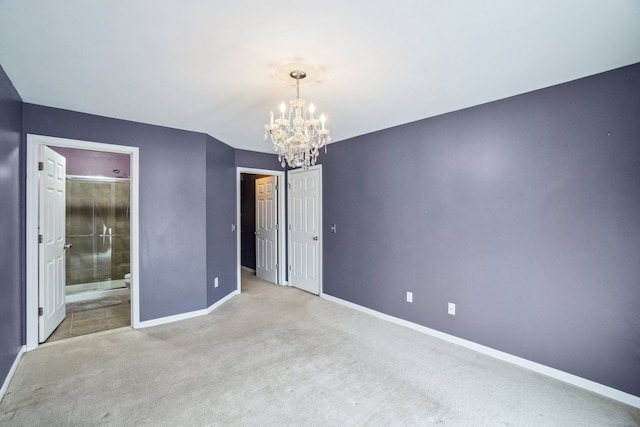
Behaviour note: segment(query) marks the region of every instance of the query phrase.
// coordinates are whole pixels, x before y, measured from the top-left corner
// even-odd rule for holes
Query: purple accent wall
[[[203,134],[74,112],[29,104],[25,104],[24,111],[25,132],[30,133],[106,143],[139,147],[140,161],[140,313],[142,321],[204,309],[208,306],[207,269],[211,259],[230,256],[226,252],[236,254],[233,244],[223,248],[217,245],[209,245],[208,230],[218,228],[226,218],[206,215],[211,201],[207,191],[208,184],[218,185],[212,177],[214,168],[234,169],[233,150]],[[217,209],[235,211],[235,198],[225,193],[217,201]]]
[[[210,305],[237,289],[236,262],[236,231],[232,231],[232,224],[236,226],[236,174],[234,162],[234,149],[207,135],[206,203],[207,217],[206,239],[207,243],[207,304]],[[219,284],[218,288],[214,287],[214,278],[218,276]]]
[[[2,67],[0,65],[0,194],[2,198],[0,205],[0,228],[2,235],[0,250],[0,386],[2,385],[23,344],[24,317],[23,260],[24,247],[22,235],[24,212],[24,202],[20,147],[22,139],[22,100]]]
[[[323,160],[324,218],[324,293],[555,368],[640,396],[640,63],[576,81],[332,144]],[[447,315],[447,302],[456,303],[456,316]],[[405,302],[406,291],[413,291],[413,304]],[[336,223],[338,232],[330,234],[330,225]]]
[[[114,177],[123,178],[123,174],[117,174],[112,171],[116,168],[123,171],[130,176],[130,160],[129,155],[123,154],[84,150],[61,147],[51,147],[57,152],[66,158],[67,175],[91,176],[104,177]]]
[[[238,167],[243,167],[261,169],[274,170],[279,171],[283,169],[281,166],[276,154],[256,152],[236,149],[235,152],[235,165]]]

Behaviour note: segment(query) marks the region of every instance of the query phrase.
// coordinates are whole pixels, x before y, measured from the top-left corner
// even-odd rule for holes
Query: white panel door
[[[298,288],[314,294],[319,295],[321,287],[321,191],[321,166],[317,165],[306,170],[296,170],[288,172],[289,191],[289,280],[291,285]]]
[[[277,256],[278,252],[277,243],[277,177],[273,176],[256,179],[256,229],[255,233],[256,241],[256,276],[272,283],[277,283]]]
[[[66,170],[65,158],[46,146],[40,146],[39,160],[44,167],[39,174],[39,233],[42,237],[42,241],[39,245],[39,306],[43,313],[39,317],[39,342],[44,342],[64,319],[66,314],[65,297],[65,260],[66,196],[65,186]]]

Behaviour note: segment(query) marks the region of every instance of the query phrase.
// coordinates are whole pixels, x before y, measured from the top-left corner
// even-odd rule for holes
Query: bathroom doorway
[[[41,148],[46,146],[68,159],[65,186],[65,259],[63,301],[66,314],[65,319],[46,342],[127,326],[135,327],[139,324],[138,283],[137,277],[138,261],[138,187],[137,182],[138,148],[33,135],[27,136],[27,350],[31,350],[44,340],[39,331],[39,307],[44,299],[39,288],[38,245],[31,244],[30,236],[40,232],[38,209],[39,202],[38,179],[38,154]]]
[[[66,209],[65,231],[65,291],[66,317],[45,342],[50,342],[131,325],[130,312],[130,155],[126,154],[59,147],[50,147],[66,159],[65,200]]]
[[[125,154],[53,147],[53,150],[66,157],[66,242],[69,246],[65,253],[66,278],[65,283],[66,303],[88,300],[115,295],[129,296],[125,277],[130,271],[130,156]]]

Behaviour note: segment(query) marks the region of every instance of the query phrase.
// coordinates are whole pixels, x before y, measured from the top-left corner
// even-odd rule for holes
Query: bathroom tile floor
[[[64,320],[46,341],[47,343],[83,335],[95,333],[131,325],[130,313],[131,309],[129,300],[125,300],[121,304],[70,313],[67,314]]]

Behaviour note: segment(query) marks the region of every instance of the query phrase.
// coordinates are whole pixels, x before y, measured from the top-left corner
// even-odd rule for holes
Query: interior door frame
[[[236,187],[237,191],[236,204],[236,217],[237,231],[236,235],[237,269],[237,290],[241,293],[241,269],[242,265],[241,256],[241,174],[268,175],[277,177],[278,191],[278,203],[277,216],[278,230],[277,237],[278,253],[277,257],[278,267],[277,280],[279,285],[287,285],[286,274],[286,263],[284,246],[285,238],[285,196],[286,178],[285,171],[282,171],[243,167],[236,167]]]
[[[319,170],[318,197],[318,209],[319,213],[318,220],[318,231],[319,235],[318,250],[318,270],[319,289],[318,296],[323,297],[323,216],[323,189],[322,185],[323,181],[323,177],[322,164],[316,164],[318,165],[311,166],[306,169],[292,169],[287,171],[287,178],[290,173],[303,173],[312,170]],[[291,236],[289,233],[287,244],[287,255],[291,264],[294,261],[291,253],[292,249],[291,241]],[[287,199],[288,207],[291,208],[291,192],[289,192]],[[287,223],[287,228],[290,226]]]
[[[25,315],[26,333],[26,350],[31,351],[38,347],[38,252],[38,173],[37,168],[39,146],[44,145],[52,147],[59,147],[126,154],[130,155],[130,260],[132,280],[130,285],[131,303],[131,327],[136,328],[140,327],[139,292],[139,153],[138,147],[109,144],[78,140],[32,134],[27,134],[26,153],[26,311]]]

